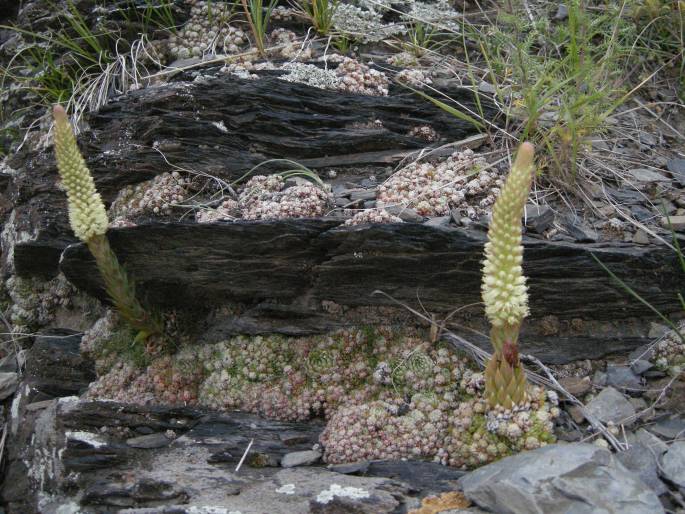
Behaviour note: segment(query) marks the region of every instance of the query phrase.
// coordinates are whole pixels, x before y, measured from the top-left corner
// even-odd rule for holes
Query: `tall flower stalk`
[[[104,282],[106,290],[114,306],[125,321],[138,332],[137,340],[145,340],[148,336],[162,333],[162,323],[145,309],[136,297],[134,285],[114,254],[105,235],[108,227],[108,220],[104,204],[95,187],[94,181],[77,146],[76,140],[64,108],[58,105],[53,108],[55,154],[59,173],[67,193],[70,225],[76,236],[87,245],[94,258]]]
[[[518,340],[521,323],[529,313],[526,281],[522,271],[523,250],[521,220],[532,182],[533,175],[534,146],[524,142],[520,147],[510,173],[494,206],[485,249],[485,258],[483,270],[482,296],[485,306],[485,312],[492,326],[490,334],[494,352],[485,370],[485,392],[490,405],[508,408],[524,403],[527,398],[527,384],[525,374],[519,361]]]

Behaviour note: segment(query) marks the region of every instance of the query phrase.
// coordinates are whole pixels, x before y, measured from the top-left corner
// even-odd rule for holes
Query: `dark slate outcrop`
[[[286,303],[300,303],[328,301],[347,306],[382,305],[392,304],[390,299],[371,293],[381,290],[402,302],[415,303],[418,294],[425,307],[441,312],[480,300],[481,261],[485,234],[457,228],[436,228],[423,225],[401,224],[346,228],[328,220],[287,220],[272,222],[248,222],[205,224],[159,223],[109,231],[109,238],[117,254],[136,279],[143,294],[154,304],[166,307],[212,308],[231,302],[273,299]],[[612,244],[580,244],[526,239],[524,273],[529,277],[531,310],[537,318],[551,314],[563,319],[578,317],[587,320],[600,320],[645,315],[645,307],[627,295],[592,258],[593,253],[633,289],[663,312],[674,312],[680,308],[676,294],[684,285],[675,255],[667,248]],[[61,269],[70,281],[80,288],[102,299],[106,298],[95,265],[85,245],[78,244],[68,248],[62,258]]]
[[[1,491],[8,514],[55,514],[69,509],[87,514],[127,513],[152,514],[228,510],[248,512],[343,512],[384,513],[405,512],[419,503],[421,497],[454,489],[464,472],[425,462],[399,461],[376,461],[364,463],[363,469],[328,470],[322,465],[282,469],[278,464],[284,454],[309,449],[316,444],[323,426],[322,422],[294,423],[265,420],[253,415],[238,412],[216,413],[181,407],[132,405],[109,401],[88,401],[71,398],[29,405],[22,396],[18,401],[16,424],[10,429],[6,481]],[[339,500],[352,502],[332,511],[319,495],[337,485],[367,490],[369,497]],[[148,448],[132,443],[141,439],[140,434],[148,434],[167,439],[166,444]],[[245,453],[246,457],[238,471],[237,465]]]
[[[181,73],[173,82],[132,92],[117,99],[86,119],[90,130],[79,137],[80,146],[105,201],[111,201],[123,187],[141,182],[172,169],[170,165],[211,175],[227,181],[234,181],[258,164],[274,158],[292,159],[312,168],[363,168],[367,174],[379,173],[416,150],[425,148],[426,142],[408,134],[413,127],[430,125],[447,141],[457,141],[475,133],[473,126],[450,115],[405,88],[394,86],[389,97],[343,94],[280,80],[271,71],[259,80],[244,80],[220,74],[216,77],[193,82],[190,74]],[[68,226],[65,194],[56,187],[57,173],[52,151],[24,151],[13,155],[10,166],[21,171],[13,176],[6,194],[16,208],[16,228],[31,235],[17,250],[16,270],[21,276],[38,275],[48,278],[56,274],[60,251],[75,240]],[[476,107],[470,92],[446,83],[446,92],[467,106]],[[494,115],[494,109],[484,100],[485,115]],[[260,172],[269,172],[269,165]]]
[[[60,397],[81,394],[96,377],[93,362],[80,353],[81,334],[70,330],[62,329],[52,329],[38,333],[29,353],[26,366],[26,374],[31,390],[31,401],[38,401]]]
[[[209,224],[157,223],[110,231],[109,238],[117,254],[137,281],[141,295],[158,308],[206,313],[215,308],[236,303],[247,305],[240,315],[222,319],[207,332],[206,340],[217,340],[230,334],[277,332],[292,335],[320,333],[347,325],[346,319],[330,315],[322,306],[329,301],[346,308],[395,305],[390,298],[372,293],[380,289],[398,301],[416,307],[419,300],[430,312],[443,313],[480,301],[481,260],[485,234],[479,231],[411,224],[341,227],[336,221],[311,219],[268,222],[246,222]],[[667,247],[645,247],[619,243],[582,244],[525,239],[525,274],[529,277],[532,323],[524,324],[523,349],[547,362],[560,363],[630,350],[646,342],[644,333],[629,330],[632,320],[649,320],[652,313],[625,292],[592,258],[593,253],[636,292],[665,314],[680,310],[677,293],[685,285],[675,256]],[[71,245],[62,256],[61,270],[76,286],[107,301],[92,258],[83,244]],[[582,330],[551,333],[531,328],[535,321],[550,315],[568,325],[578,319],[605,327]],[[470,340],[487,348],[487,338],[469,333]],[[475,305],[471,310],[478,317],[481,308]]]

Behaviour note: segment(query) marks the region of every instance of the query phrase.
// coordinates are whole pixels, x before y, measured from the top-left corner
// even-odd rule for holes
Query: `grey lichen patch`
[[[457,31],[461,30],[461,25],[459,21],[463,16],[452,8],[449,2],[445,0],[439,0],[433,3],[414,1],[409,2],[410,8],[409,13],[403,17],[409,21],[419,21],[423,23],[430,23],[435,24],[439,27]]]
[[[364,489],[350,486],[344,487],[337,484],[331,484],[328,489],[320,492],[316,497],[316,501],[320,503],[327,504],[336,497],[345,497],[355,499],[360,499],[369,498],[370,496],[369,492]]]
[[[279,78],[291,82],[297,82],[322,89],[335,90],[355,94],[374,96],[386,96],[388,92],[389,81],[385,73],[372,69],[367,65],[348,57],[342,57],[339,62],[335,70],[323,69],[311,64],[293,63],[287,63],[281,68],[289,72]],[[331,58],[330,62],[335,61]]]
[[[339,4],[333,16],[333,25],[337,30],[365,43],[381,41],[389,37],[406,33],[406,27],[401,24],[385,24],[382,20],[382,14],[377,12],[361,8],[348,4]]]
[[[334,90],[338,89],[340,85],[341,79],[333,70],[323,69],[311,64],[295,63],[287,63],[282,66],[282,69],[287,71],[287,74],[280,76],[280,80],[305,84],[315,88]]]

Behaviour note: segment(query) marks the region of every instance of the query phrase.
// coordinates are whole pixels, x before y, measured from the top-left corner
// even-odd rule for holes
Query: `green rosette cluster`
[[[482,296],[486,314],[491,324],[491,340],[494,352],[485,370],[486,396],[492,407],[501,406],[508,409],[524,403],[527,399],[525,374],[520,364],[518,353],[518,339],[521,323],[529,313],[526,282],[522,268],[523,254],[521,221],[533,178],[534,146],[524,142],[519,149],[515,162],[494,206],[486,244],[483,271]]]

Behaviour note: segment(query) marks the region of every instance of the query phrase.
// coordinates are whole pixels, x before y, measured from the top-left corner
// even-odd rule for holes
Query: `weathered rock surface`
[[[26,373],[27,381],[31,388],[31,401],[38,401],[53,398],[78,394],[84,391],[95,378],[94,364],[83,356],[80,352],[81,333],[63,329],[52,329],[38,334],[27,359]]]
[[[658,495],[664,494],[668,489],[664,483],[659,479],[658,472],[658,462],[657,458],[659,454],[650,446],[638,443],[632,445],[627,450],[617,453],[615,457],[629,470],[637,474],[643,482],[647,485]]]
[[[591,444],[574,444],[552,445],[532,451],[522,453],[482,467],[460,479],[460,483],[467,498],[486,510],[506,514],[527,514],[534,512],[549,514],[574,512],[578,513],[655,514],[664,512],[657,495],[633,473],[627,470],[607,451]]]
[[[678,441],[671,443],[668,450],[661,458],[661,465],[660,469],[663,476],[668,480],[683,490],[685,490],[685,441]]]
[[[463,472],[428,463],[373,461],[352,475],[318,467],[305,466],[283,470],[278,464],[284,456],[307,453],[317,441],[322,426],[316,423],[281,423],[242,413],[208,413],[186,408],[144,407],[105,401],[85,401],[72,397],[52,401],[42,409],[27,409],[25,394],[19,398],[11,436],[8,472],[2,493],[10,514],[53,514],[71,511],[84,514],[131,513],[156,513],[239,512],[243,514],[282,513],[395,513],[417,507],[421,497],[457,488],[456,480]],[[159,436],[169,439],[165,446],[146,444]],[[235,468],[252,440],[252,445],[240,470]]]
[[[17,372],[0,372],[0,400],[3,400],[14,394],[15,391],[19,383],[19,378]]]
[[[307,450],[309,451],[292,452],[284,455],[281,461],[281,466],[285,468],[290,468],[298,466],[305,466],[317,463],[322,458],[322,452],[318,450]]]
[[[87,118],[91,131],[81,139],[82,150],[105,201],[111,201],[120,189],[151,178],[170,169],[169,163],[231,181],[240,177],[257,164],[273,158],[293,159],[311,168],[354,166],[372,174],[405,157],[413,150],[425,148],[425,140],[407,135],[412,126],[429,125],[451,141],[457,141],[473,133],[473,126],[456,118],[398,85],[387,97],[344,94],[280,80],[274,76],[282,72],[269,72],[260,81],[245,80],[218,73],[216,69],[203,69],[204,74],[217,73],[217,78],[195,83],[191,74],[180,73],[174,80],[180,81],[132,92],[112,102]],[[19,274],[48,276],[56,274],[60,251],[75,240],[68,228],[65,194],[56,187],[57,172],[52,152],[26,152],[14,156],[9,166],[22,171],[12,177],[8,195],[16,209],[16,231],[25,234],[24,240],[15,250],[15,267]],[[453,84],[444,91],[467,105],[475,105],[469,93]],[[383,125],[365,129],[359,127],[377,120]],[[494,110],[483,97],[486,116]]]
[[[439,229],[418,225],[404,224],[354,228],[336,228],[337,222],[322,220],[288,220],[277,222],[248,222],[208,225],[160,223],[110,231],[110,242],[151,302],[171,307],[216,306],[223,301],[252,301],[266,299],[293,301],[303,296],[349,305],[391,304],[387,298],[370,296],[378,288],[400,301],[415,300],[418,288],[423,305],[442,310],[477,301],[480,294],[480,263],[485,234],[461,229]],[[636,278],[630,285],[659,307],[667,310],[678,302],[669,296],[680,282],[671,271],[672,252],[648,251],[628,246],[583,245],[527,240],[524,268],[530,284],[531,310],[538,316],[553,314],[564,318],[609,319],[615,316],[641,315],[645,307],[630,301],[590,256],[593,251],[620,276]],[[72,283],[94,295],[105,298],[99,276],[86,246],[80,244],[69,247],[62,260],[61,269]],[[646,277],[643,285],[636,281],[641,273]]]
[[[248,306],[224,330],[230,333],[280,332],[294,335],[335,329],[337,321],[321,310],[322,301],[347,306],[388,305],[389,299],[370,295],[376,288],[415,306],[417,295],[429,310],[439,313],[479,301],[480,262],[484,233],[477,228],[463,229],[409,223],[397,226],[340,228],[337,220],[292,220],[280,222],[247,222],[202,226],[178,223],[158,223],[110,232],[113,245],[152,303],[182,309],[206,309],[240,301]],[[192,74],[179,73],[171,83],[132,92],[117,99],[86,119],[90,130],[81,136],[81,146],[105,201],[111,201],[120,189],[170,170],[168,163],[231,181],[268,158],[294,159],[316,170],[331,166],[357,180],[387,173],[387,167],[426,145],[424,141],[408,135],[408,126],[430,125],[447,140],[454,141],[469,135],[473,128],[402,88],[392,88],[388,97],[347,95],[280,80],[266,71],[260,81],[246,81],[218,73],[216,78],[192,83]],[[684,283],[674,254],[667,248],[620,244],[583,245],[527,239],[526,272],[530,276],[532,313],[539,318],[551,313],[569,322],[574,318],[618,321],[651,316],[642,304],[631,299],[590,257],[593,252],[638,293],[665,314],[679,309],[676,293]],[[23,151],[13,157],[10,166],[18,171],[8,178],[7,195],[14,207],[5,256],[20,276],[54,277],[63,250],[74,240],[67,223],[65,195],[55,185],[57,177],[52,151]],[[634,349],[646,340],[622,330],[592,330],[526,338],[528,351],[548,362],[564,362]],[[78,245],[65,253],[61,266],[70,279],[89,292],[103,296],[87,252]],[[461,89],[446,85],[440,89],[468,106],[473,100]],[[376,128],[359,128],[377,120]],[[217,70],[203,69],[209,76]]]
[[[679,438],[685,435],[685,417],[683,416],[674,414],[669,416],[663,417],[647,427],[649,431],[657,435],[665,438],[671,440]]]
[[[586,411],[600,421],[604,423],[611,422],[617,424],[633,424],[636,411],[633,405],[618,391],[612,387],[606,387],[593,399],[586,405]]]
[[[241,316],[224,321],[224,334],[278,332],[292,334],[323,332],[341,325],[324,312],[321,302],[331,302],[343,306],[394,305],[388,297],[371,294],[380,289],[397,300],[414,306],[418,294],[424,306],[434,312],[449,312],[457,306],[480,302],[480,264],[485,234],[477,231],[406,224],[343,228],[331,220],[288,220],[273,222],[247,222],[208,225],[160,223],[110,231],[109,238],[117,254],[137,280],[140,291],[151,303],[169,308],[206,310],[233,302],[243,302],[256,307],[244,309]],[[675,291],[682,282],[672,251],[626,245],[583,245],[526,239],[525,273],[529,276],[531,310],[537,318],[552,314],[562,319],[614,320],[647,315],[643,305],[633,300],[591,259],[594,252],[620,277],[628,281],[635,290],[663,312],[679,308]],[[630,350],[646,341],[622,332],[618,329],[590,334],[523,337],[524,350],[553,363],[582,358],[597,358],[607,353]],[[61,269],[76,286],[103,299],[105,295],[96,269],[85,245],[69,246],[62,259]]]

